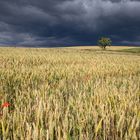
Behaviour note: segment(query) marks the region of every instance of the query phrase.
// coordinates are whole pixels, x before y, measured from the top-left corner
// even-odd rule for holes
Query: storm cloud
[[[104,36],[110,37],[113,41],[113,45],[140,45],[140,0],[0,0],[0,45],[27,46],[60,46],[83,45],[96,45],[96,42],[99,37]]]

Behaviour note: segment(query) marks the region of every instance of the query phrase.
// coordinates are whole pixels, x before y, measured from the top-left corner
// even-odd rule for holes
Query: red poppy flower
[[[3,104],[2,107],[2,108],[7,107],[9,107],[11,105],[7,102]]]

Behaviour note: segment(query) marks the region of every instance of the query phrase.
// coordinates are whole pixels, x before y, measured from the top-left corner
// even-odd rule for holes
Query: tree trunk
[[[106,46],[103,46],[104,51],[106,48]]]

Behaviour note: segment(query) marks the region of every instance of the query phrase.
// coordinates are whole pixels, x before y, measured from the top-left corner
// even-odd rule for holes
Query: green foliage
[[[124,52],[133,53],[140,54],[140,48],[138,46],[137,48],[133,48],[127,49],[119,50],[119,52]]]
[[[103,50],[104,48],[105,50],[106,46],[111,46],[112,42],[110,38],[102,37],[102,38],[98,40],[98,44]]]

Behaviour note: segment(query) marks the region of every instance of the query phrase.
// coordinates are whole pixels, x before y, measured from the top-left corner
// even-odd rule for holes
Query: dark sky
[[[96,45],[97,39],[102,36],[109,37],[113,40],[113,45],[140,45],[140,0],[0,0],[0,45],[33,46],[60,46],[83,45]]]

